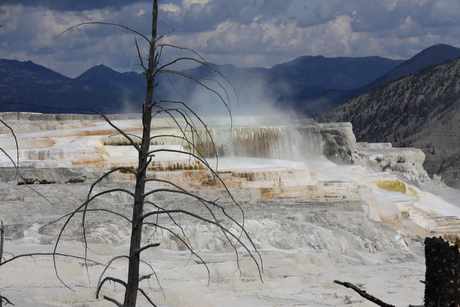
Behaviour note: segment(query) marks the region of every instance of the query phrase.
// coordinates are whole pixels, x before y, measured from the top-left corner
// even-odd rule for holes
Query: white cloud
[[[182,3],[182,5],[184,9],[188,9],[194,4],[198,4],[202,6],[205,4],[206,4],[213,1],[214,0],[183,0]]]
[[[138,17],[140,17],[146,14],[146,11],[142,9],[138,11],[135,15]]]
[[[170,3],[166,4],[161,4],[159,5],[159,9],[164,12],[171,14],[171,13],[175,15],[179,14],[181,11],[181,7],[180,7],[177,5]]]

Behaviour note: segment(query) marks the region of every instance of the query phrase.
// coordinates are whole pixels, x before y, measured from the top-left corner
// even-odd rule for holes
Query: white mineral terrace
[[[417,186],[404,181],[394,173],[374,171],[361,165],[338,165],[321,156],[322,138],[306,129],[290,129],[280,118],[236,117],[230,130],[228,118],[205,118],[210,130],[198,129],[198,137],[202,142],[197,149],[217,172],[233,195],[242,204],[246,218],[245,224],[264,260],[264,283],[260,282],[254,267],[245,254],[241,256],[240,273],[236,267],[234,254],[224,244],[220,233],[211,226],[191,221],[187,227],[190,238],[209,264],[211,280],[209,286],[207,271],[196,259],[189,261],[190,256],[174,238],[164,234],[157,234],[151,238],[161,242],[160,248],[149,253],[162,287],[162,293],[154,279],[143,285],[160,306],[369,306],[369,302],[331,281],[337,279],[361,285],[370,293],[389,303],[404,306],[422,304],[424,285],[418,281],[424,279],[423,237],[429,235],[443,236],[452,239],[460,233],[460,208]],[[105,171],[121,166],[136,168],[137,151],[102,118],[77,115],[53,115],[8,113],[0,116],[16,134],[19,150],[8,127],[0,127],[0,165],[2,170],[0,188],[0,217],[6,225],[5,253],[51,252],[57,229],[42,225],[70,211],[84,199],[91,183]],[[75,292],[70,291],[56,278],[51,258],[23,258],[0,268],[0,292],[18,306],[114,306],[108,302],[94,297],[94,288],[101,270],[86,270],[78,260],[58,259],[61,276]],[[148,171],[149,176],[172,181],[183,187],[206,196],[221,198],[223,188],[201,162],[177,151],[192,151],[191,146],[179,138],[183,133],[171,119],[157,119],[152,126],[152,150],[157,150]],[[90,257],[104,263],[118,251],[125,249],[128,242],[128,228],[114,218],[106,220],[99,216],[89,222]],[[113,123],[136,140],[142,124],[132,115],[113,117]],[[107,184],[126,186],[132,184],[132,176],[124,171],[110,177]],[[76,231],[67,237],[63,248],[67,252],[81,248]],[[101,203],[122,208],[130,201],[122,197],[107,195]],[[114,275],[126,273],[126,267],[117,262],[111,269]],[[21,175],[28,185],[20,185],[11,160],[18,164]],[[110,287],[106,291],[116,296],[122,289]],[[165,197],[164,202],[183,201]],[[216,146],[210,146],[209,132]],[[220,159],[213,158],[215,149]],[[142,299],[140,306],[149,306]],[[37,192],[46,198],[37,197]]]
[[[365,199],[368,203],[371,218],[392,224],[401,218],[399,211],[412,212],[411,219],[430,232],[430,222],[419,216],[460,216],[460,209],[398,179],[389,173],[376,173],[367,168],[358,166],[339,166],[324,159],[321,155],[301,151],[318,145],[299,146],[303,137],[293,136],[282,123],[283,119],[258,117],[237,117],[233,119],[233,128],[216,126],[231,123],[227,117],[203,119],[212,124],[208,131],[198,127],[198,138],[203,144],[199,149],[206,157],[207,162],[220,174],[229,188],[242,189],[259,189],[258,198],[287,197],[302,197],[319,200],[338,199]],[[19,157],[19,167],[48,168],[69,167],[74,169],[78,167],[106,171],[117,166],[135,167],[137,152],[126,139],[102,118],[70,115],[60,115],[66,120],[58,120],[51,115],[9,113],[4,116],[5,120],[15,132],[19,148],[17,153],[14,138],[7,127],[1,127],[0,146],[15,161]],[[156,175],[189,187],[211,186],[203,183],[213,176],[200,163],[186,155],[173,152],[181,150],[191,151],[190,146],[178,137],[185,132],[190,139],[190,134],[182,122],[182,129],[178,129],[175,122],[167,117],[152,121],[152,150],[156,150],[151,169]],[[113,119],[113,124],[129,134],[135,142],[139,142],[141,120],[120,118]],[[12,166],[10,159],[3,153],[0,157],[0,165],[4,167]],[[133,179],[128,175],[120,174],[116,180],[128,180]],[[214,147],[220,157],[216,161]],[[213,146],[208,135],[212,136]],[[189,170],[195,170],[191,176]]]

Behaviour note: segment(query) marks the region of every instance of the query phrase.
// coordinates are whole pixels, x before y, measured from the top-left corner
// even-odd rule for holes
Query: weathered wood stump
[[[425,238],[425,253],[426,263],[425,286],[425,307],[456,307],[460,306],[460,255],[459,248],[455,245],[451,245],[440,237],[438,238]]]

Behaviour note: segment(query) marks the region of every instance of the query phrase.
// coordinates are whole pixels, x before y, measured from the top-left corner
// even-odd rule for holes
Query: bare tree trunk
[[[152,30],[149,53],[148,69],[146,72],[147,88],[145,101],[143,105],[143,114],[142,116],[143,130],[141,150],[139,151],[138,166],[134,196],[134,203],[132,221],[132,227],[129,258],[129,267],[126,291],[123,307],[135,307],[139,288],[140,249],[141,245],[143,224],[144,200],[146,177],[146,173],[149,162],[150,138],[152,115],[152,106],[155,76],[154,73],[156,64],[155,53],[155,47],[157,31],[158,1],[154,0],[152,8]]]
[[[3,260],[3,254],[4,238],[4,229],[3,220],[1,220],[0,229],[0,237],[1,235],[0,242],[0,264]],[[1,307],[1,304],[0,306]]]
[[[425,287],[425,307],[460,306],[460,253],[457,245],[452,245],[440,238],[425,238],[425,252],[426,264]]]

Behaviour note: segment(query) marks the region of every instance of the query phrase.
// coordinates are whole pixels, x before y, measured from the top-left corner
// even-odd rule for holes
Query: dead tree
[[[97,287],[97,297],[106,282],[111,282],[122,285],[125,294],[122,303],[112,297],[103,297],[121,307],[135,307],[139,293],[144,296],[154,307],[155,305],[144,290],[139,287],[139,282],[155,273],[141,274],[142,252],[157,247],[160,243],[149,243],[142,239],[146,226],[162,229],[176,237],[194,255],[201,259],[194,249],[177,217],[183,215],[216,226],[223,234],[238,255],[237,247],[241,246],[252,259],[259,272],[261,279],[261,257],[244,227],[244,222],[227,213],[229,203],[222,203],[217,200],[207,200],[186,190],[171,182],[149,177],[147,171],[154,155],[159,152],[167,152],[185,154],[198,161],[210,170],[219,184],[230,193],[216,172],[211,167],[200,152],[198,144],[200,140],[196,133],[198,124],[206,128],[209,137],[212,138],[204,123],[198,115],[182,101],[164,100],[154,101],[154,91],[157,86],[156,79],[160,74],[173,74],[192,80],[213,93],[230,111],[227,90],[218,80],[211,80],[187,73],[174,70],[172,66],[181,61],[191,61],[205,65],[220,77],[219,73],[209,65],[194,50],[160,42],[164,35],[157,36],[158,1],[154,0],[152,8],[152,25],[150,38],[135,30],[120,24],[101,22],[85,22],[72,27],[60,34],[82,25],[97,24],[121,27],[141,37],[149,45],[149,54],[142,57],[137,39],[135,41],[139,61],[146,78],[146,94],[142,109],[142,134],[140,142],[133,136],[121,130],[105,116],[97,112],[138,151],[138,163],[136,168],[118,167],[108,172],[92,185],[86,201],[80,206],[60,220],[63,224],[55,245],[54,254],[57,252],[63,233],[74,218],[81,215],[81,226],[85,248],[88,248],[85,224],[88,215],[102,212],[115,215],[131,224],[130,246],[128,254],[115,256],[107,265],[107,269],[114,261],[128,260],[128,274],[125,280],[105,275],[106,269],[102,274]],[[191,151],[165,149],[151,150],[151,124],[156,115],[169,115],[177,124],[180,117],[186,126],[179,126],[182,136],[170,136],[180,139],[190,147]],[[110,193],[123,193],[129,195],[133,201],[132,215],[128,216],[120,212],[99,208],[92,203],[100,196]],[[164,207],[146,198],[159,193],[169,193],[178,194],[192,198],[207,212],[206,216],[190,210],[182,204],[174,207]],[[131,173],[135,178],[134,190],[121,188],[111,189],[95,193],[96,187],[106,178],[116,172]],[[178,49],[190,52],[191,56],[178,58],[168,63],[162,63],[162,54],[168,49]],[[180,230],[179,234],[158,223],[158,216],[167,216]],[[238,229],[237,235],[222,223],[222,217],[231,221]],[[230,194],[230,205],[242,210]],[[153,189],[146,188],[148,183],[156,183],[161,187]],[[178,107],[164,107],[165,103],[176,105]],[[209,86],[209,81],[213,82],[217,89]]]
[[[244,226],[244,214],[241,208],[231,195],[225,184],[200,151],[200,138],[196,131],[198,126],[203,126],[212,141],[212,138],[201,118],[183,101],[165,100],[154,101],[154,91],[157,86],[156,79],[161,74],[177,75],[194,81],[205,89],[212,92],[227,107],[230,117],[229,96],[224,86],[218,80],[203,78],[187,73],[174,70],[173,65],[182,61],[192,61],[206,66],[222,80],[227,81],[219,72],[205,62],[199,54],[190,49],[168,44],[161,44],[164,35],[157,36],[158,1],[154,0],[152,7],[152,32],[150,37],[125,25],[103,22],[86,22],[71,27],[58,36],[76,27],[91,24],[109,25],[119,27],[131,32],[148,44],[149,52],[147,56],[142,56],[137,39],[135,41],[139,61],[146,78],[146,95],[142,107],[142,135],[139,141],[136,137],[121,130],[105,116],[96,111],[138,151],[138,162],[135,168],[119,167],[106,173],[91,185],[85,201],[73,211],[50,223],[62,223],[53,252],[16,255],[0,262],[0,266],[22,257],[41,256],[52,256],[57,278],[65,285],[65,281],[61,279],[56,263],[57,257],[70,257],[98,265],[103,265],[88,258],[87,222],[89,216],[104,214],[112,215],[125,221],[131,226],[129,250],[126,254],[114,256],[105,266],[96,288],[96,298],[108,281],[120,285],[124,288],[124,296],[122,302],[113,297],[104,296],[105,299],[121,307],[136,307],[138,295],[144,296],[151,305],[156,306],[146,292],[140,286],[140,282],[155,274],[153,267],[149,265],[150,271],[141,273],[141,263],[148,263],[142,257],[146,251],[159,246],[157,242],[152,243],[142,237],[148,227],[165,231],[176,238],[209,270],[205,261],[194,249],[181,222],[183,216],[213,225],[221,232],[236,254],[237,266],[239,262],[238,249],[242,248],[253,261],[262,280],[262,259]],[[218,184],[227,191],[230,201],[209,200],[184,189],[172,182],[158,179],[148,175],[148,169],[154,155],[162,151],[171,153],[188,155],[191,159],[198,161],[210,171]],[[151,149],[150,144],[155,137],[151,137],[151,124],[155,117],[162,115],[170,116],[183,134],[170,136],[181,140],[191,150]],[[80,219],[84,248],[84,256],[72,255],[59,252],[64,233],[75,219]],[[99,207],[95,200],[104,195],[118,193],[129,195],[132,200],[132,209],[129,214],[110,209]],[[160,193],[180,195],[193,199],[200,207],[201,211],[195,212],[182,204],[171,206],[165,206],[147,198]],[[134,178],[134,188],[111,188],[100,191],[101,184],[107,177],[117,172],[130,173]],[[122,279],[107,275],[108,268],[116,261],[127,261],[128,271],[126,278]],[[189,52],[190,56],[181,57],[163,64],[161,55],[169,49],[178,49]],[[175,231],[162,224],[159,217],[165,217],[180,231]],[[16,162],[4,151],[0,148],[9,158],[17,170],[19,180],[19,155]],[[228,213],[233,209],[239,212],[238,216]],[[232,222],[231,229],[224,224],[226,220]],[[7,299],[1,296],[2,301],[10,303]],[[152,182],[156,184],[156,188],[151,187]],[[186,124],[179,125],[180,120]],[[166,103],[175,107],[165,106]]]

